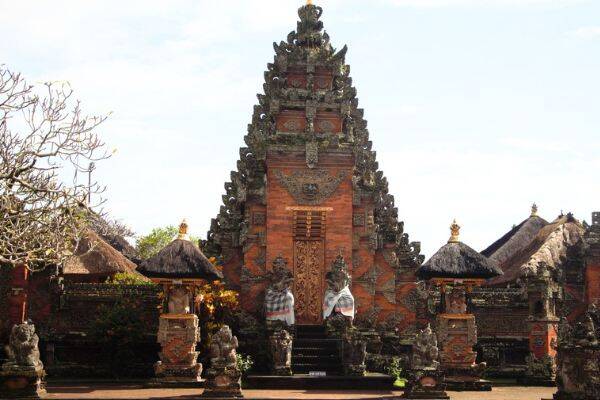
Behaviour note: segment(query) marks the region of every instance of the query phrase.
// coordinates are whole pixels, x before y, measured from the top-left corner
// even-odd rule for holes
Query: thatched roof
[[[480,253],[496,262],[502,270],[505,262],[511,258],[517,253],[522,252],[535,238],[541,229],[549,223],[545,220],[537,215],[532,215],[513,228],[499,239]]]
[[[73,256],[66,261],[63,270],[63,274],[67,275],[74,274],[78,274],[104,276],[108,277],[120,272],[140,275],[136,270],[136,265],[102,239],[100,236],[91,230],[87,230],[83,237],[80,240]]]
[[[198,246],[186,239],[179,238],[174,240],[166,246],[156,255],[142,262],[139,269],[140,272],[149,277],[178,278],[191,278],[204,279],[208,281],[223,279],[223,275],[206,257],[201,251]]]
[[[467,245],[459,241],[449,242],[443,246],[426,262],[417,270],[417,276],[421,279],[428,279],[436,277],[443,278],[474,278],[485,279],[503,274],[495,263],[490,260]]]
[[[136,264],[140,262],[138,253],[135,247],[133,246],[122,236],[114,234],[99,234],[101,238],[113,247],[113,248],[121,253],[128,259]]]
[[[583,226],[570,215],[562,215],[552,222],[542,227],[535,236],[528,244],[520,244],[516,247],[522,248],[512,253],[502,264],[503,275],[489,280],[485,285],[505,285],[515,281],[519,278],[526,269],[536,270],[538,264],[542,263],[546,264],[549,268],[555,268],[563,262],[566,257],[568,248],[580,242],[584,232]]]

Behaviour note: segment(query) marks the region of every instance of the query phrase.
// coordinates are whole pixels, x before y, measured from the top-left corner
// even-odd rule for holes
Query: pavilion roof
[[[463,279],[472,278],[486,279],[503,274],[497,264],[472,248],[458,240],[458,232],[460,228],[455,222],[451,225],[452,235],[447,244],[443,246],[427,261],[417,270],[418,277],[422,279],[439,278],[461,278]]]
[[[198,246],[187,238],[187,225],[184,221],[180,227],[180,232],[179,236],[161,250],[154,256],[142,262],[140,266],[139,271],[148,277],[155,278],[171,278],[176,279],[180,278],[201,279],[211,281],[223,279],[223,275],[210,261],[202,252]]]

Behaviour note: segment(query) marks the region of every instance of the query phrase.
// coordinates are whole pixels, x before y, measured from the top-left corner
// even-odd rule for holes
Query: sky
[[[429,256],[446,242],[453,217],[462,225],[461,240],[480,251],[528,216],[532,202],[538,203],[540,216],[552,221],[562,210],[588,222],[592,211],[600,210],[600,0],[314,0],[325,9],[322,19],[334,47],[349,46],[347,58],[380,166],[387,178],[410,240],[421,241],[424,255]],[[226,181],[237,160],[256,97],[262,90],[263,72],[273,59],[272,41],[284,40],[296,26],[297,10],[303,1],[275,0],[67,1],[0,1],[0,63],[23,74],[30,82],[69,81],[87,114],[111,114],[98,131],[109,148],[117,151],[111,159],[98,163],[95,178],[107,186],[105,210],[143,235],[156,227],[188,220],[192,234],[203,238],[219,208]]]

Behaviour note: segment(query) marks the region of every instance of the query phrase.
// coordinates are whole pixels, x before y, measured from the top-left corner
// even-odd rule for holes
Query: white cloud
[[[583,39],[595,39],[600,38],[600,26],[590,26],[586,27],[582,27],[569,33],[572,36]]]

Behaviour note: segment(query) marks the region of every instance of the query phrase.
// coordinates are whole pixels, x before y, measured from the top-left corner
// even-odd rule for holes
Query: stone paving
[[[197,398],[203,389],[168,389],[148,388],[138,385],[102,385],[98,384],[90,385],[77,384],[79,385],[49,385],[47,399],[73,400],[78,399],[177,399],[184,400]],[[305,399],[309,400],[344,399],[356,400],[361,399],[391,399],[401,395],[402,391],[386,391],[316,390],[244,390],[244,396],[248,399]],[[492,392],[448,392],[452,400],[540,400],[544,398],[551,398],[556,389],[543,387],[518,387],[495,387]]]

